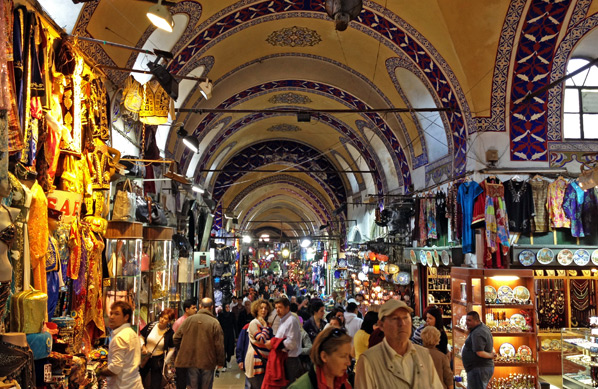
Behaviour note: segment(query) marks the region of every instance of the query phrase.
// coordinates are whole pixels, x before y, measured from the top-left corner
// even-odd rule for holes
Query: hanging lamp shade
[[[174,27],[174,22],[173,18],[171,14],[166,7],[161,4],[163,0],[159,0],[158,4],[151,6],[148,10],[146,15],[153,25],[165,31],[172,32]]]
[[[199,83],[200,92],[205,99],[208,100],[212,97],[212,90],[213,86],[211,81],[207,78],[206,80]]]

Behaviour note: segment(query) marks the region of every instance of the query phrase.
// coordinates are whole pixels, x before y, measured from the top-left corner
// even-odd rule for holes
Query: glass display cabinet
[[[140,267],[142,254],[143,230],[142,223],[134,222],[109,221],[106,234],[106,254],[108,262],[108,273],[103,280],[104,309],[104,317],[107,324],[110,306],[114,301],[122,300],[129,302],[133,308],[132,326],[137,332],[139,325],[140,301],[138,297],[141,280],[141,271]]]
[[[176,283],[177,267],[172,258],[172,237],[174,230],[168,227],[146,226],[143,230],[144,241],[143,242],[143,251],[141,265],[141,286],[139,297],[141,308],[140,313],[142,324],[149,323],[158,320],[159,313],[170,306],[170,300],[176,301]]]
[[[562,367],[562,387],[568,389],[575,389],[598,388],[598,328],[588,329],[582,329],[564,328],[561,330],[562,348],[561,355]]]

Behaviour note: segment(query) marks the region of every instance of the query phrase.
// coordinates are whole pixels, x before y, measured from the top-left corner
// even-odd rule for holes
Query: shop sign
[[[83,194],[57,190],[55,190],[48,194],[48,207],[62,212],[62,222],[70,223],[75,218],[80,217]]]

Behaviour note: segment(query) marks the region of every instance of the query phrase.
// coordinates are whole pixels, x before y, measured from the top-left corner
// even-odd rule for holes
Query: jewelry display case
[[[594,388],[598,387],[598,328],[586,329],[563,328],[561,331],[562,349],[562,387],[566,389],[579,389]]]
[[[139,328],[140,301],[138,297],[141,280],[141,271],[140,266],[142,253],[143,223],[133,222],[109,221],[106,233],[106,254],[108,261],[108,277],[103,279],[104,309],[105,322],[107,322],[110,306],[114,301],[123,300],[129,302],[133,308],[133,316],[130,321],[136,332]]]
[[[148,226],[143,228],[143,232],[144,238],[141,271],[141,286],[139,297],[141,308],[140,314],[142,322],[146,324],[157,320],[160,312],[170,306],[170,301],[176,301],[176,279],[177,267],[172,258],[172,237],[174,232],[172,228],[166,227]]]
[[[533,387],[537,387],[538,368],[537,359],[537,341],[534,279],[532,270],[452,268],[451,273],[451,290],[452,294],[454,369],[456,375],[466,376],[461,359],[461,350],[469,332],[465,326],[466,314],[470,311],[476,311],[482,320],[491,330],[494,341],[494,350],[498,355],[494,362],[495,366],[494,379],[498,380],[515,375],[525,377],[525,380],[534,382]]]

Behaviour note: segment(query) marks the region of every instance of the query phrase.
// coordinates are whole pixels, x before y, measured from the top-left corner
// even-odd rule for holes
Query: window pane
[[[588,61],[583,59],[572,59],[568,62],[567,69],[567,75],[582,67],[588,63]],[[575,76],[571,78],[566,81],[566,85],[573,85],[582,86],[586,78],[588,71],[586,70]]]
[[[582,107],[583,113],[598,113],[598,90],[594,90],[582,89]]]
[[[580,139],[580,114],[564,114],[563,128],[564,138],[575,138]]]
[[[598,114],[594,114],[590,115],[587,114],[583,115],[584,138],[585,139],[592,138],[590,137],[596,138],[597,133],[596,129],[598,128]]]
[[[565,90],[564,107],[564,112],[571,113],[575,113],[579,112],[579,94],[577,88],[568,88]]]
[[[598,86],[598,69],[596,66],[592,66],[589,70],[588,78],[586,80],[585,86]]]

